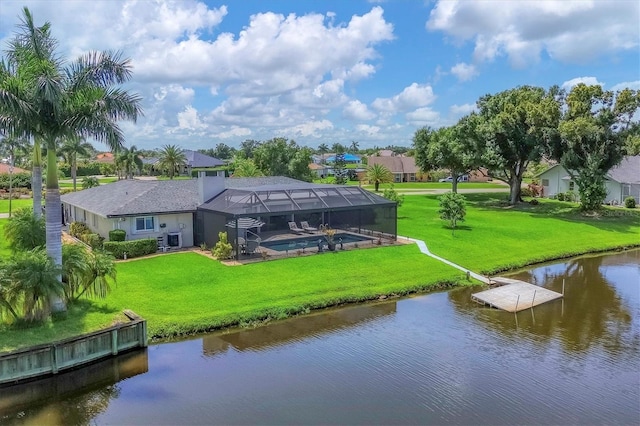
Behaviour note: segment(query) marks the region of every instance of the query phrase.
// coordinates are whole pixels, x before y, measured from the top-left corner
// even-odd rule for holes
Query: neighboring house
[[[178,170],[178,174],[181,175],[191,176],[192,171],[212,171],[225,164],[222,160],[203,154],[197,151],[189,150],[182,150],[187,162]],[[151,165],[151,170],[149,171],[153,174],[157,174],[161,172],[159,165],[160,158],[154,158],[142,159],[144,165]]]
[[[0,163],[0,174],[9,174],[10,172],[10,164]],[[29,171],[15,166],[14,165],[12,173],[14,174],[26,172],[30,172]]]
[[[309,168],[314,175],[318,178],[324,178],[328,175],[329,171],[329,167],[325,166],[326,165],[315,163],[315,162],[309,164]]]
[[[96,155],[96,157],[95,161],[99,163],[114,164],[115,164],[115,158],[113,153],[109,152],[104,152],[106,153],[100,153]]]
[[[347,164],[354,164],[358,165],[362,163],[362,161],[361,156],[347,153],[343,155],[344,161]],[[329,154],[325,161],[327,163],[335,163],[336,159],[336,154]]]
[[[228,223],[240,218],[251,217],[264,222],[263,231],[289,231],[289,221],[307,221],[313,225],[326,224],[335,228],[364,229],[384,233],[395,237],[397,233],[397,203],[391,201],[355,186],[314,184],[283,177],[241,178],[225,178],[221,176],[200,176],[196,179],[184,180],[124,180],[61,196],[63,208],[63,222],[68,223],[75,221],[83,222],[93,231],[108,239],[109,230],[122,229],[128,233],[126,239],[157,238],[162,246],[188,247],[204,243],[211,247],[217,242],[219,232],[229,232],[229,241],[234,241],[237,247],[238,229],[226,227]]]
[[[401,182],[413,182],[426,180],[426,175],[421,174],[415,162],[415,157],[387,156],[372,156],[367,158],[367,164],[370,166],[375,164],[379,164],[390,170],[394,176],[394,182],[398,183]]]
[[[622,204],[627,197],[631,196],[635,198],[637,203],[640,203],[640,156],[626,156],[619,165],[611,169],[606,175],[606,184],[607,194],[605,199],[605,203],[610,204]],[[578,191],[577,184],[573,181],[568,173],[560,164],[556,164],[545,171],[537,175],[545,197],[552,197],[559,193],[563,193],[569,191]]]

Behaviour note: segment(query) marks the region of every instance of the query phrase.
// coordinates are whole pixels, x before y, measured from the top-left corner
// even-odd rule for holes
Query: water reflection
[[[635,250],[610,256],[604,255],[580,257],[561,263],[543,265],[533,269],[510,274],[510,277],[542,286],[557,292],[565,291],[565,298],[537,306],[532,310],[522,311],[516,315],[495,309],[481,308],[470,300],[470,295],[480,289],[459,289],[449,293],[453,305],[464,315],[475,317],[481,325],[496,329],[513,339],[522,338],[522,331],[529,333],[528,337],[542,345],[559,341],[566,352],[586,352],[594,345],[612,355],[627,354],[640,351],[640,336],[633,326],[633,305],[637,306],[640,293],[640,250]],[[636,289],[621,297],[618,293],[626,288]],[[613,282],[607,277],[614,273],[622,282]]]
[[[119,382],[148,371],[148,358],[146,349],[127,353],[75,370],[35,381],[27,382],[18,385],[0,388],[0,423],[27,424],[87,424],[98,415],[106,410],[111,402],[120,396]]]
[[[319,337],[334,331],[362,324],[384,316],[390,315],[396,312],[396,301],[377,304],[348,307],[324,311],[305,316],[293,318],[268,324],[259,328],[207,335],[203,337],[203,353],[208,356],[215,356],[228,351],[231,347],[238,351],[255,350],[263,350],[312,337]]]

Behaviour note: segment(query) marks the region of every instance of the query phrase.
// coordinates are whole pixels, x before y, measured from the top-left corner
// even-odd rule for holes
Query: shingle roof
[[[610,178],[620,183],[633,184],[640,183],[640,155],[635,156],[626,156],[619,165],[611,169],[607,174]]]
[[[8,174],[9,172],[9,168],[10,168],[9,164],[1,163],[0,164],[0,174]],[[19,173],[27,172],[29,171],[15,166],[14,165],[13,172],[14,174]]]
[[[416,165],[414,157],[386,156],[373,156],[368,158],[368,165],[378,164],[382,165],[388,169],[393,173],[417,173],[419,170]]]
[[[183,150],[188,165],[193,168],[200,168],[215,167],[223,165],[225,163],[221,160],[201,153],[196,151],[188,150]]]
[[[198,205],[198,192],[196,180],[180,180],[170,181],[148,180],[122,180],[113,183],[63,195],[61,199],[65,203],[76,206],[104,217],[112,217],[141,214],[195,211]]]

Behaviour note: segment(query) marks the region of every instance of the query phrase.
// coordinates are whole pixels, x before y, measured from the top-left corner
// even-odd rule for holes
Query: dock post
[[[562,294],[564,298],[565,290],[565,278],[563,278],[562,287]]]
[[[537,290],[534,290],[533,299],[532,297],[531,307],[532,313],[533,315],[533,310],[535,299],[536,294]]]
[[[517,298],[516,304],[515,307],[515,311],[513,311],[517,313],[518,311],[518,307],[520,295],[518,293]]]

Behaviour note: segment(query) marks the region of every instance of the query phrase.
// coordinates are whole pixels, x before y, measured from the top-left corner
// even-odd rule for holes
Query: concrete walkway
[[[0,219],[7,218],[9,218],[9,213],[0,213]]]
[[[436,255],[431,253],[424,241],[402,236],[397,237],[403,239],[410,241],[415,242],[422,253],[427,255],[448,265],[467,273],[472,277],[486,284],[491,283],[490,279],[467,269],[448,260]]]

